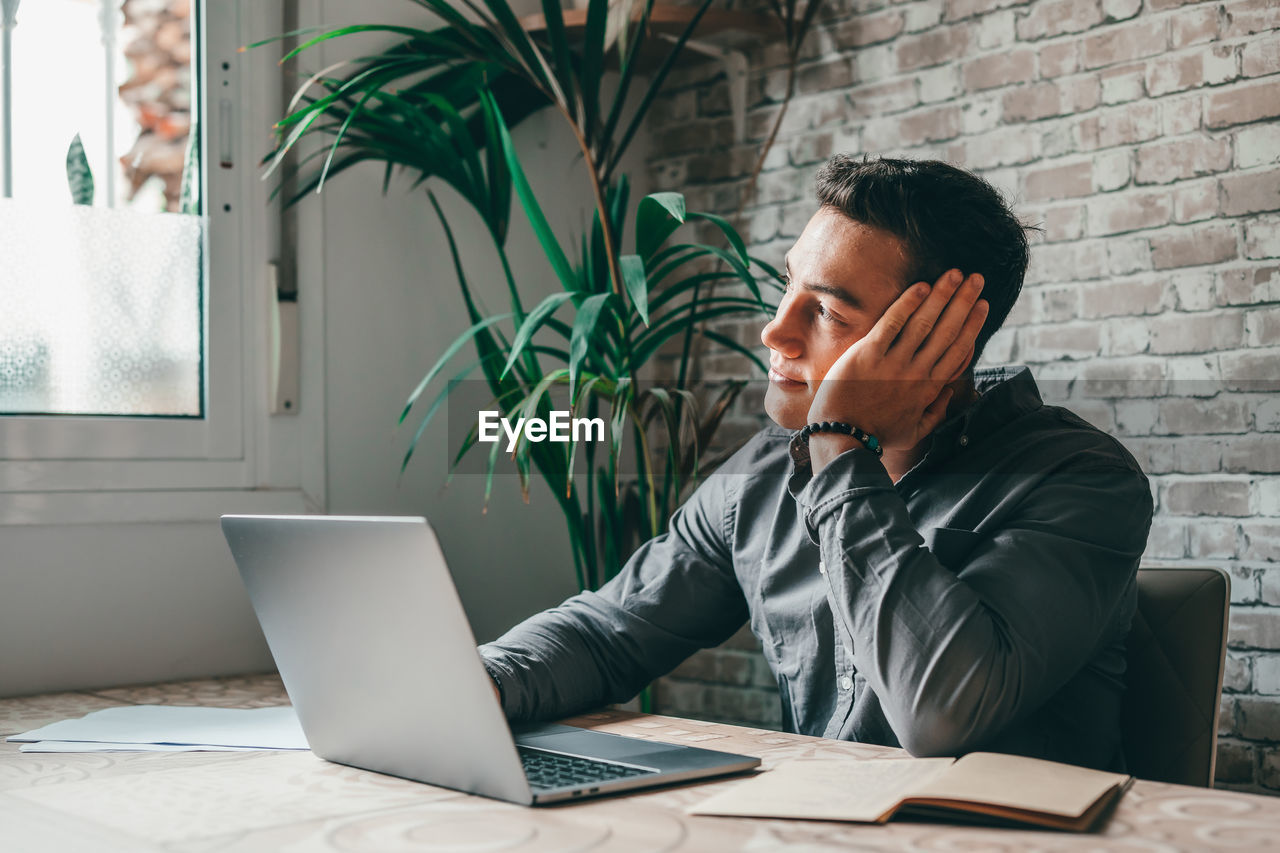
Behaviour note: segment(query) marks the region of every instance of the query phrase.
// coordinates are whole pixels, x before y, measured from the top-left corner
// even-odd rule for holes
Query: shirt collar
[[[974,385],[980,396],[972,405],[948,419],[935,430],[932,446],[933,450],[954,448],[962,439],[966,445],[994,432],[1016,418],[1041,408],[1043,403],[1039,390],[1029,368],[1022,365],[974,369]]]
[[[1029,368],[1023,364],[974,370],[976,390],[982,395],[970,409],[969,428],[986,431],[1003,425],[1016,418],[1041,408],[1043,403],[1038,387]]]

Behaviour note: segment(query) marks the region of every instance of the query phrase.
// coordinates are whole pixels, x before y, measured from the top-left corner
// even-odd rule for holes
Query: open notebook
[[[1127,788],[1133,777],[1042,760],[996,753],[971,753],[959,759],[944,758],[855,760],[849,759],[801,759],[790,761],[733,786],[688,809],[691,814],[851,821],[882,823],[896,814],[1017,822],[1059,829],[1081,831],[1090,829]]]

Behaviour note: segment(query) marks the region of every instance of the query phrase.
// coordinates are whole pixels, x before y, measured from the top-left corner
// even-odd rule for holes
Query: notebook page
[[[786,762],[735,785],[688,809],[689,814],[791,818],[876,822],[892,810],[904,795],[925,784],[953,763],[952,758],[859,760],[851,759],[799,759]]]
[[[1065,764],[1020,756],[991,753],[972,753],[961,758],[938,776],[913,788],[908,794],[914,798],[948,799],[963,802],[978,802],[1075,818],[1082,814],[1100,797],[1112,787],[1127,781],[1128,775],[1093,770]]]

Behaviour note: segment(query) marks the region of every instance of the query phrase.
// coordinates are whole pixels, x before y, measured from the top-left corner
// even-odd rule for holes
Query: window
[[[266,406],[270,266],[278,229],[257,166],[279,107],[280,78],[269,50],[239,52],[240,45],[281,31],[279,4],[182,0],[0,0],[6,13],[8,85],[0,94],[0,157],[6,198],[0,198],[0,523],[60,521],[86,507],[98,507],[87,520],[129,518],[131,504],[148,518],[206,518],[208,490],[244,490],[275,482],[265,455],[276,432]],[[128,492],[134,500],[112,504],[114,492]]]
[[[106,2],[42,0],[11,16],[7,36],[0,45],[0,72],[6,77],[0,119],[4,124],[3,177],[0,187],[0,276],[0,414],[201,416],[203,227],[198,190],[202,183],[192,69],[201,67],[192,48],[191,0]]]

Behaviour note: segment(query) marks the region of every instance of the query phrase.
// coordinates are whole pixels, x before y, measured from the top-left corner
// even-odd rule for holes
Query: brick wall
[[[1280,471],[1280,208],[1280,6],[1269,0],[1188,3],[1177,0],[965,0],[837,0],[807,43],[794,100],[753,199],[743,201],[748,174],[785,90],[784,52],[774,45],[753,52],[746,143],[734,144],[726,88],[714,65],[684,71],[652,113],[650,176],[656,188],[684,189],[691,207],[736,215],[756,254],[777,264],[813,211],[812,175],[832,151],[940,158],[977,170],[1009,196],[1025,220],[1042,224],[1022,299],[987,351],[986,361],[1031,363],[1046,392],[1125,441],[1150,475],[1158,509],[1147,553],[1148,563],[1224,565],[1233,575],[1231,634],[1222,715],[1218,784],[1250,790],[1280,790]],[[774,727],[780,718],[772,680],[748,632],[719,649],[696,656],[655,687],[658,710]],[[733,429],[754,430],[761,409],[759,389],[744,396]],[[708,375],[743,375],[742,364],[719,355],[703,364]],[[730,328],[744,342],[758,343],[758,323]]]

